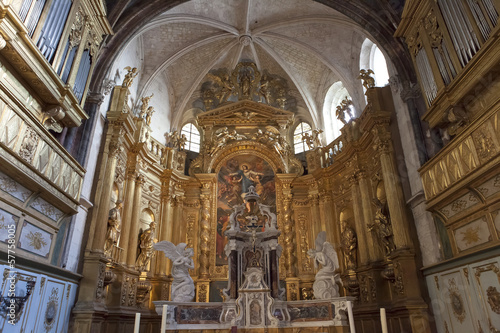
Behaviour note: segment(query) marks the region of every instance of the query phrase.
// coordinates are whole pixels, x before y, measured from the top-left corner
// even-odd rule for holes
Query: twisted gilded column
[[[103,177],[100,198],[98,208],[97,217],[94,222],[89,233],[89,240],[93,240],[92,244],[90,245],[93,250],[103,251],[106,236],[110,206],[110,199],[114,181],[117,161],[117,158],[119,154],[123,149],[120,139],[115,139],[111,141],[110,140],[107,151],[108,157],[106,163],[104,175]]]
[[[399,177],[397,173],[392,154],[392,145],[390,141],[390,134],[384,129],[379,128],[378,131],[374,131],[376,135],[374,140],[376,149],[379,154],[384,184],[393,232],[395,245],[397,249],[410,248],[409,226],[404,211],[405,204]]]
[[[131,220],[129,237],[127,247],[128,247],[127,256],[127,266],[131,267],[135,267],[135,263],[137,254],[138,236],[138,227],[141,211],[141,205],[142,189],[145,182],[145,177],[143,174],[139,174],[135,180],[135,190],[133,204],[132,218]]]
[[[199,274],[201,278],[209,278],[210,254],[210,230],[211,232],[210,223],[210,196],[205,194],[200,195],[201,203],[201,209],[200,232],[200,252],[199,256],[200,268]]]
[[[200,279],[208,279],[209,275],[210,261],[211,233],[211,224],[212,220],[211,211],[211,198],[214,197],[214,185],[216,182],[216,174],[199,174],[195,176],[201,181],[201,193],[200,197],[201,205],[201,214],[199,226],[200,233],[199,254],[199,275]]]
[[[293,218],[292,201],[293,197],[291,189],[292,187],[292,181],[295,179],[296,175],[292,174],[277,174],[276,176],[278,184],[281,188],[281,215],[281,220],[283,231],[282,237],[283,241],[283,259],[287,278],[294,277],[296,276],[295,265],[297,261],[295,251],[295,236],[293,222]]]

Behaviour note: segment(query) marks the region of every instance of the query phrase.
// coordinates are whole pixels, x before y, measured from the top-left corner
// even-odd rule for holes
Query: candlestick
[[[141,314],[140,313],[136,313],[135,318],[134,333],[139,333],[140,322],[140,318]]]
[[[164,333],[166,330],[167,309],[167,305],[163,305],[162,317],[161,326],[161,333]]]
[[[381,308],[380,311],[381,323],[382,333],[387,333],[388,331],[387,325],[386,312],[385,308]]]
[[[350,331],[352,333],[356,333],[355,328],[353,316],[352,307],[352,303],[351,301],[347,301],[348,318],[349,319]]]

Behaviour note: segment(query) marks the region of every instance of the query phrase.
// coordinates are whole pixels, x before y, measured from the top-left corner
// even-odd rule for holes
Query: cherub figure
[[[326,232],[322,231],[318,235],[315,242],[316,249],[310,249],[307,254],[314,259],[315,268],[317,269],[319,264],[323,267],[317,272],[313,286],[314,295],[316,299],[328,299],[339,296],[339,288],[335,281],[340,281],[339,275],[337,271],[339,267],[338,256],[332,244],[326,241]]]
[[[154,92],[152,95],[140,98],[142,103],[139,115],[139,118],[144,118],[147,112],[147,107],[148,109],[149,102],[154,95]]]
[[[302,135],[302,141],[304,141],[307,145],[309,149],[314,149],[314,144],[313,137],[307,132]]]
[[[358,79],[360,79],[363,81],[363,85],[365,89],[367,89],[375,87],[375,79],[369,74],[374,74],[374,73],[371,69],[365,70],[366,69],[361,69],[360,72],[360,76],[359,74]]]
[[[127,73],[124,78],[122,85],[122,87],[127,88],[129,88],[132,84],[133,80],[138,74],[138,70],[136,67],[130,68],[132,67],[128,66],[123,69],[127,70]]]
[[[176,246],[172,243],[168,241],[162,241],[153,245],[153,248],[158,251],[163,251],[166,257],[172,260],[172,269],[171,274],[173,278],[171,289],[171,300],[175,302],[189,302],[193,301],[195,294],[195,288],[194,283],[189,273],[189,269],[195,269],[192,257],[194,254],[193,248],[186,248],[186,243],[180,243]]]
[[[149,127],[151,124],[152,116],[155,111],[153,106],[152,106],[148,107],[148,108],[146,112],[146,123]]]
[[[185,146],[187,141],[187,138],[185,134],[183,134],[178,138],[177,143],[177,147],[179,151],[181,151],[185,150]]]
[[[321,147],[321,143],[320,134],[323,133],[323,130],[319,129],[315,129],[311,132],[313,132],[312,138],[314,147],[317,148]]]

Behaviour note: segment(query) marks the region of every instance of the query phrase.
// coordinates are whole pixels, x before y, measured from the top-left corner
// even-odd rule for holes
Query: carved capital
[[[108,148],[109,156],[115,158],[124,150],[122,143],[118,140],[114,140],[109,143],[109,150]]]

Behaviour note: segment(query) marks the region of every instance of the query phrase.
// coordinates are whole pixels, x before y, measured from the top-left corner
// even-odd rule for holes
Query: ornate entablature
[[[200,156],[191,163],[190,174],[214,172],[218,165],[230,156],[245,152],[260,155],[271,162],[275,171],[279,173],[290,173],[303,174],[303,168],[300,162],[294,157],[288,139],[289,135],[288,130],[294,119],[294,113],[253,101],[240,101],[200,114],[196,120],[202,131],[204,142]]]

